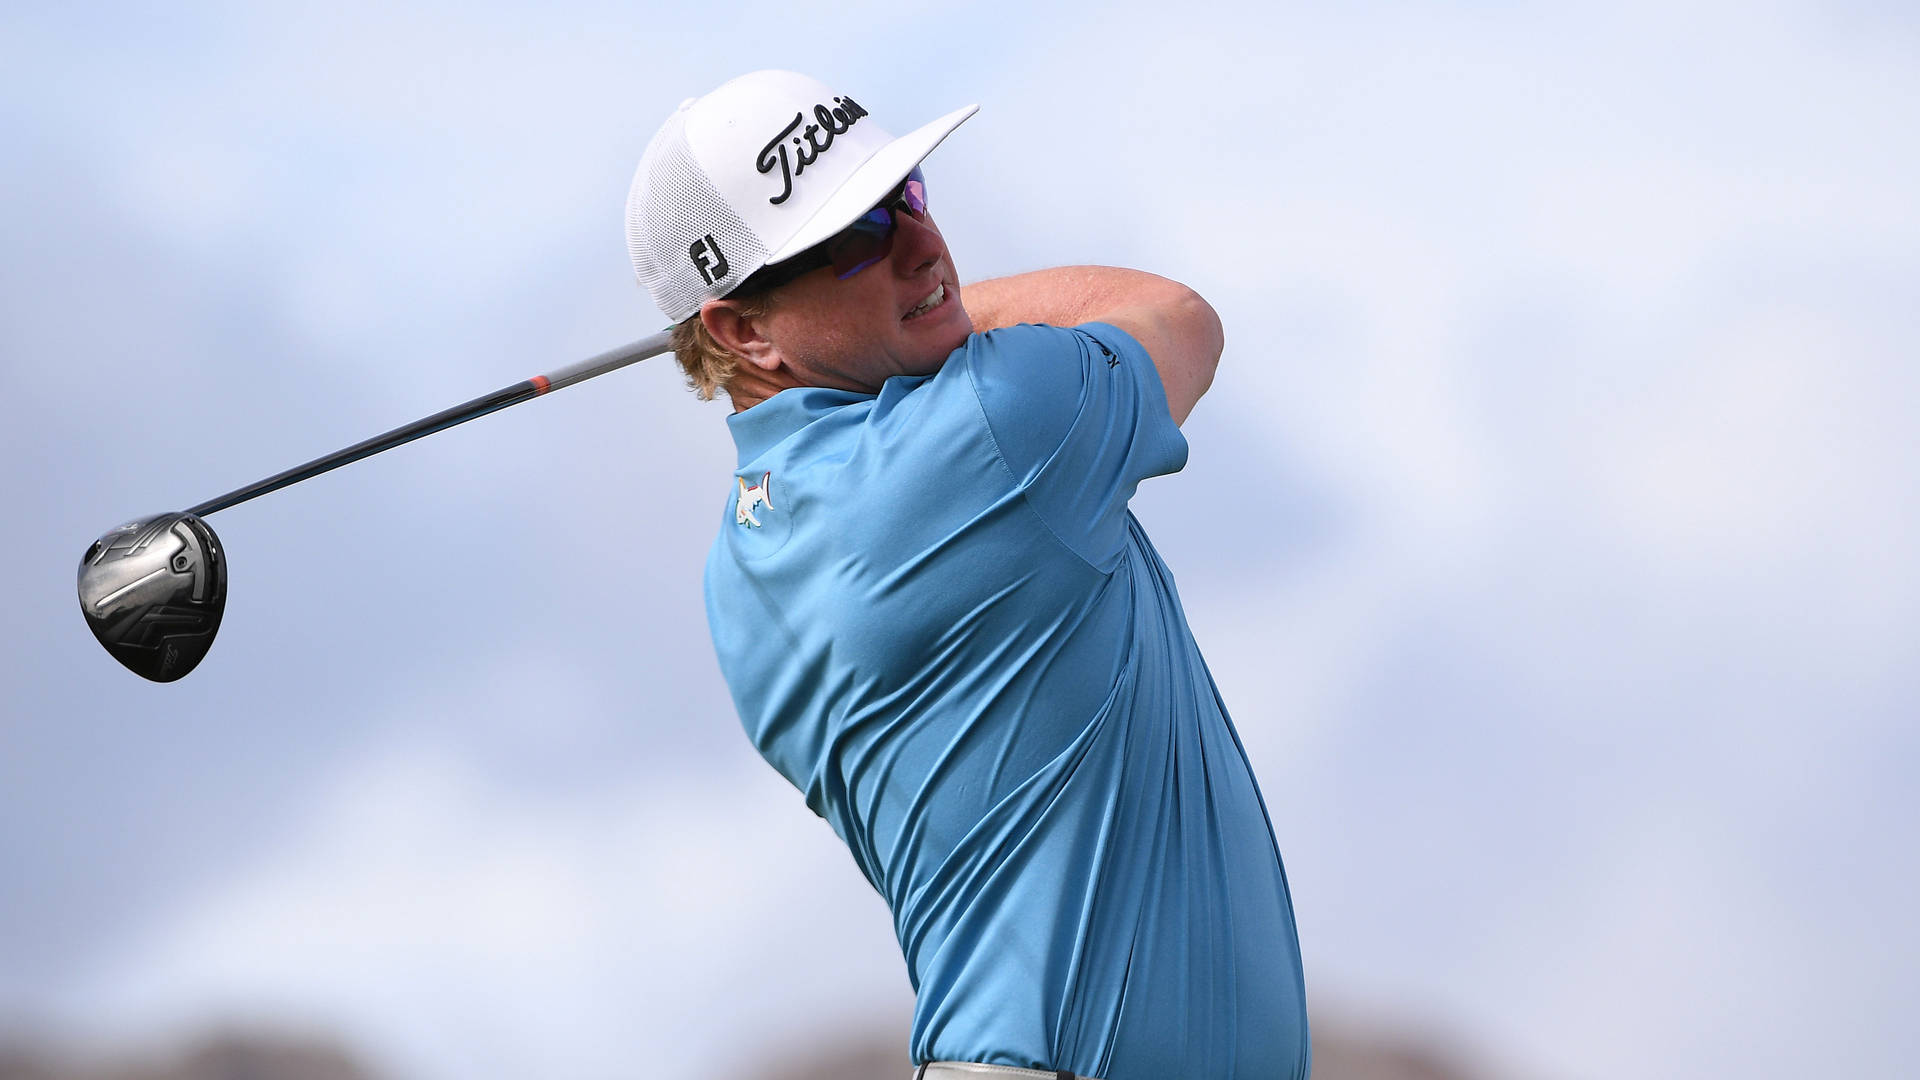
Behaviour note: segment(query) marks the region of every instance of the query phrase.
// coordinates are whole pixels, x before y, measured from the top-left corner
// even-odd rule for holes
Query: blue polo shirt
[[[1140,480],[1180,470],[1188,452],[1149,357],[1128,334],[1102,323],[1073,328],[1027,325],[972,336],[933,376],[889,378],[877,396],[819,388],[790,389],[728,419],[739,455],[706,571],[706,604],[721,667],[750,740],[846,843],[860,869],[888,903],[917,998],[910,1048],[913,1061],[956,1060],[1055,1070],[1115,1080],[1305,1077],[1309,1059],[1301,964],[1286,877],[1251,768],[1186,623],[1169,571],[1126,506]]]

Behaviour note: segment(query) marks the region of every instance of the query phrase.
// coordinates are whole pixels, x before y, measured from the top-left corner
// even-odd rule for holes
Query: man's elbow
[[[1189,401],[1197,401],[1211,386],[1224,346],[1224,328],[1216,310],[1193,289],[1180,284],[1180,293],[1172,312],[1176,340],[1181,340],[1186,357],[1183,367],[1188,381]]]

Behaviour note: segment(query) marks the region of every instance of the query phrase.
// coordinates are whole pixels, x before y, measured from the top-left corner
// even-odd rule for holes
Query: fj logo
[[[731,267],[711,234],[707,234],[703,239],[695,241],[689,248],[689,254],[696,268],[707,284],[712,285],[727,275]]]
[[[761,524],[752,512],[757,505],[763,505],[769,509],[776,509],[770,500],[770,472],[764,473],[761,484],[749,487],[743,478],[736,478],[739,491],[736,507],[736,524],[758,528]]]

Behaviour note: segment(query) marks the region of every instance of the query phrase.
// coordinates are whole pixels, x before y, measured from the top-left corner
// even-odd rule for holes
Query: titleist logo
[[[831,147],[836,136],[843,133],[868,113],[849,97],[834,97],[836,107],[830,108],[824,104],[816,105],[811,113],[816,123],[806,123],[807,113],[797,112],[792,120],[763,147],[755,161],[757,170],[764,175],[779,167],[783,188],[779,194],[769,199],[770,204],[779,205],[792,195],[794,179]]]

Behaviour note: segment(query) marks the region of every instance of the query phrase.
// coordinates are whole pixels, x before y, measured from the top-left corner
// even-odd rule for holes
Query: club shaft
[[[434,433],[576,383],[581,382],[669,350],[671,331],[662,331],[648,337],[502,389],[413,422],[189,508],[188,513],[202,517]]]

